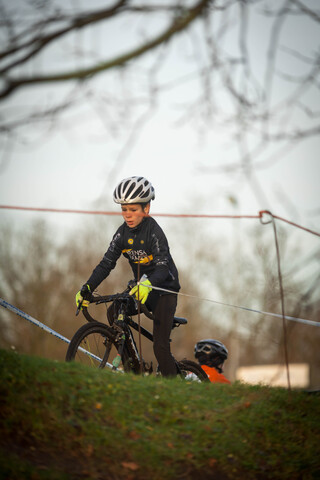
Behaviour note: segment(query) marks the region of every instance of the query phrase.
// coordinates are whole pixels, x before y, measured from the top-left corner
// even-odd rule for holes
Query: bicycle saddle
[[[173,323],[176,325],[182,325],[187,323],[187,319],[182,317],[174,317]]]

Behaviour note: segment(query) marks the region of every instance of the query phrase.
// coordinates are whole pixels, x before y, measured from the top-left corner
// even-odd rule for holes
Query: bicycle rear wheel
[[[195,381],[202,382],[209,381],[209,379],[207,375],[201,367],[200,365],[195,362],[186,359],[182,359],[184,360],[178,362],[178,369],[179,367],[181,377],[185,380],[190,381]]]
[[[118,349],[115,341],[116,335],[112,328],[102,323],[96,322],[83,325],[74,335],[68,347],[66,355],[66,361],[74,361],[97,368],[113,368],[112,363],[117,356],[118,358]],[[125,371],[131,371],[130,365],[128,351],[124,348],[119,365],[117,365],[117,369]]]

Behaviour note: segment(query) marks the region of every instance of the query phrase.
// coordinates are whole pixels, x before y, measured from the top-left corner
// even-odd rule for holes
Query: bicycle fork
[[[122,327],[124,317],[122,312],[120,311],[118,315],[117,321],[115,322],[115,326],[119,328],[119,333],[117,336],[116,342],[119,344],[118,349],[117,347],[118,352],[116,356],[113,360],[112,363],[113,367],[112,370],[116,370],[119,366],[121,362],[125,344],[126,338],[125,334],[123,330],[123,325]]]
[[[124,333],[122,333],[120,337],[119,347],[118,348],[118,352],[116,356],[113,360],[112,363],[113,367],[112,370],[116,370],[119,366],[121,362],[123,352],[125,343],[125,338],[126,338]]]

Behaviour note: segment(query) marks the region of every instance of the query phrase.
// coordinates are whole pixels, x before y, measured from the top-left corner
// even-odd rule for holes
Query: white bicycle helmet
[[[155,192],[153,187],[151,183],[144,177],[133,176],[122,180],[115,189],[113,195],[114,202],[120,204],[147,203],[155,198]]]

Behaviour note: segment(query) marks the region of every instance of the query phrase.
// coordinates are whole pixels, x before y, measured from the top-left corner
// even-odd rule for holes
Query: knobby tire
[[[115,333],[112,328],[105,324],[98,322],[91,322],[79,328],[71,340],[66,353],[66,361],[75,361],[98,368],[104,368],[109,362],[109,368],[117,352],[117,347],[115,344]],[[122,355],[122,368],[126,371],[131,371],[129,364],[129,355],[125,346]],[[85,353],[80,350],[81,347],[92,355],[92,356]]]
[[[101,369],[106,367],[111,368],[111,364],[117,353],[118,349],[115,343],[115,338],[116,334],[112,327],[96,321],[85,324],[77,330],[72,338],[67,350],[65,361],[74,361]],[[205,381],[209,381],[208,377],[199,364],[190,360],[184,359],[177,363],[179,374],[185,380]],[[139,373],[138,367],[134,367],[125,344],[122,354],[121,361],[119,368],[126,372],[132,372]],[[92,355],[91,356],[81,351],[81,347]]]
[[[193,361],[185,359],[182,359],[184,360],[178,362],[178,369],[179,367],[181,373],[180,374],[186,381],[191,380],[189,381],[195,380],[203,382],[207,381],[208,383],[209,379],[207,375],[204,371],[199,364]]]

